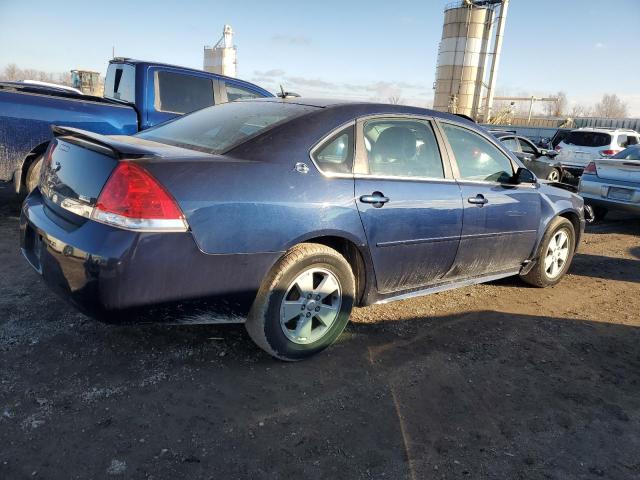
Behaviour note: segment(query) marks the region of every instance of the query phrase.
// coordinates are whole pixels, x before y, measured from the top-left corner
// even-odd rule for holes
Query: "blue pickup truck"
[[[0,83],[0,181],[13,181],[18,194],[25,195],[37,185],[42,157],[50,140],[52,124],[79,128],[106,135],[129,135],[181,115],[212,105],[244,98],[273,97],[271,93],[256,85],[233,78],[178,66],[121,58],[116,58],[109,62],[103,97],[89,96],[54,88],[22,83]]]

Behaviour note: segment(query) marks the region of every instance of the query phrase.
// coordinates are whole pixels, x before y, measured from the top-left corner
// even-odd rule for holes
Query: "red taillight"
[[[614,150],[608,149],[606,150],[602,150],[599,152],[601,156],[605,157],[612,156],[620,152],[622,150]]]
[[[583,171],[583,174],[592,174],[597,175],[597,170],[596,163],[594,162],[589,162],[591,163],[587,164]]]
[[[50,143],[50,144],[45,154],[43,161],[43,170],[48,168],[49,167],[50,167],[53,154],[58,144],[56,142],[54,143]]]
[[[175,201],[171,196],[158,182],[155,178],[142,167],[134,163],[122,161],[114,170],[99,196],[93,215],[94,219],[126,228],[145,230],[186,230],[183,214]]]

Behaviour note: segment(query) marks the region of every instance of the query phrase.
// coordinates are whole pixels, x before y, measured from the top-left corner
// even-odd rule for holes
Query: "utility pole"
[[[485,123],[489,123],[491,116],[491,110],[494,98],[495,86],[497,79],[497,71],[498,71],[504,31],[509,4],[509,0],[503,0],[500,9],[496,34],[495,46],[490,73],[485,109]]]

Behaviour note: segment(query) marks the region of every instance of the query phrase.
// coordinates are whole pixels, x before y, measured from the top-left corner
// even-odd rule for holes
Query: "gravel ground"
[[[5,186],[0,189],[0,478],[154,478],[279,479],[283,478],[336,479],[375,478],[401,479],[450,478],[541,479],[640,478],[640,221],[617,219],[589,229],[568,276],[558,286],[544,290],[527,287],[516,278],[354,311],[350,326],[333,348],[310,360],[292,365],[275,361],[254,347],[241,326],[109,326],[94,322],[65,305],[45,288],[18,253],[17,211]]]

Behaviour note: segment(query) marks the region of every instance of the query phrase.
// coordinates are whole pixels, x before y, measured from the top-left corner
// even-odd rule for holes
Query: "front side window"
[[[155,97],[154,106],[157,111],[181,114],[189,113],[212,105],[214,104],[213,84],[212,80],[202,77],[166,71],[158,71],[155,76]]]
[[[227,95],[228,101],[232,101],[244,99],[249,99],[262,98],[262,96],[257,93],[247,89],[233,85],[225,84],[225,88]]]
[[[146,130],[138,134],[139,137],[175,146],[193,149],[209,153],[223,153],[268,130],[278,124],[315,110],[315,107],[277,102],[248,102],[231,102],[209,107],[177,119]]]
[[[354,145],[354,128],[351,126],[342,130],[325,141],[321,145],[315,149],[312,156],[321,171],[325,173],[344,173],[348,174],[352,172]]]
[[[531,154],[535,155],[536,154],[536,150],[534,146],[527,141],[523,139],[518,139],[519,142],[523,153]]]
[[[452,149],[462,179],[476,181],[507,182],[513,175],[513,169],[510,159],[494,145],[480,135],[467,129],[450,124],[444,123],[442,125]]]
[[[366,122],[364,126],[364,140],[369,174],[384,176],[407,177],[444,178],[443,166],[437,142],[430,122],[417,120],[381,119]]]

